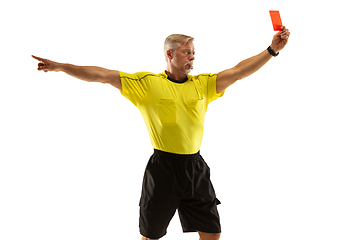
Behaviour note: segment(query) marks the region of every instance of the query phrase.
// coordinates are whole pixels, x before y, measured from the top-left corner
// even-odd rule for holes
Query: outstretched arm
[[[34,56],[31,56],[35,59],[39,61],[38,66],[38,70],[46,72],[51,71],[57,72],[62,71],[69,75],[82,80],[90,82],[95,82],[108,83],[122,91],[122,86],[120,76],[118,71],[114,70],[109,70],[104,68],[91,66],[78,66],[69,64],[65,64],[56,62],[46,59]]]
[[[237,81],[249,76],[254,73],[267,63],[273,56],[268,52],[270,51],[266,50],[261,53],[257,55],[243,61],[234,67],[230,69],[223,71],[218,74],[216,86],[217,92],[219,93],[225,90],[229,86]],[[274,53],[277,53],[284,48],[288,41],[290,34],[289,30],[283,26],[281,31],[274,35],[272,42],[270,46]]]

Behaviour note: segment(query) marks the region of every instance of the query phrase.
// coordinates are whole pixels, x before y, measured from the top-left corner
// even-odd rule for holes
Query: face
[[[174,52],[172,52],[172,56],[171,63],[176,70],[181,73],[188,75],[192,69],[193,65],[193,62],[195,58],[195,52],[194,45],[192,41],[188,41],[185,45],[179,45],[178,49]]]

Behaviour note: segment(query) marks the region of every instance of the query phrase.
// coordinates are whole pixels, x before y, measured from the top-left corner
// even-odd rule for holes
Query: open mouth
[[[184,66],[187,68],[187,67],[192,70],[193,68],[193,63],[188,63]]]

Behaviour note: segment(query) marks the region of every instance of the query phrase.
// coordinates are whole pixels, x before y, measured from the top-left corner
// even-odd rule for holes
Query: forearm
[[[259,54],[248,59],[244,60],[234,67],[234,68],[238,75],[238,79],[242,79],[247,77],[254,73],[264,66],[273,56],[267,51],[269,50],[265,50]]]
[[[223,92],[225,89],[237,81],[245,78],[249,76],[257,71],[265,65],[273,56],[277,56],[277,53],[283,49],[287,43],[290,33],[283,25],[282,31],[274,35],[272,43],[269,50],[265,50],[259,54],[255,56],[245,60],[241,62],[233,68],[225,70],[219,73],[217,77],[216,86],[217,93]]]

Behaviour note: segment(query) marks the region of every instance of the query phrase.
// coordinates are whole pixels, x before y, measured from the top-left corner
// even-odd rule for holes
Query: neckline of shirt
[[[167,77],[167,79],[171,81],[172,82],[180,84],[184,83],[188,80],[188,76],[187,76],[181,81],[176,80],[171,78],[168,74],[166,70],[165,69],[165,73]]]

